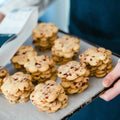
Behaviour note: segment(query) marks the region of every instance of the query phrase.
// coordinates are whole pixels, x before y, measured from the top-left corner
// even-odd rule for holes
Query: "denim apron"
[[[85,39],[100,46],[104,47],[107,49],[109,49],[116,53],[120,54],[120,0],[71,0],[70,7],[70,17],[69,32],[83,39]],[[120,120],[120,96],[118,96],[112,100],[108,102],[105,101],[99,98],[98,98],[91,103],[68,119],[71,120]]]

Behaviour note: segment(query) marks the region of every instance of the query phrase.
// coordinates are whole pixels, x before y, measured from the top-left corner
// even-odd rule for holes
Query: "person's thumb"
[[[5,15],[0,12],[0,22],[2,22],[2,21],[5,16]]]
[[[105,87],[109,87],[119,76],[120,78],[120,62],[118,62],[114,69],[112,69],[114,70],[110,72],[103,80],[103,84]]]

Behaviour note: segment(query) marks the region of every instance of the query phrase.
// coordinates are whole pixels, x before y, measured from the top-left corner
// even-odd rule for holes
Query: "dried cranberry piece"
[[[26,52],[23,52],[23,54],[26,54]]]
[[[76,51],[74,54],[78,54]]]
[[[55,85],[53,84],[49,85],[51,86]]]
[[[19,79],[17,78],[14,79],[15,81]]]
[[[87,82],[89,79],[86,79]]]
[[[26,81],[30,79],[24,78],[25,82]]]
[[[80,76],[78,74],[75,75]]]
[[[40,65],[42,64],[36,63],[34,64],[36,65]]]
[[[86,83],[82,83],[82,86],[86,85],[84,84]]]
[[[90,58],[90,61],[92,61],[92,58]]]
[[[41,66],[41,64],[37,63],[35,63],[36,66],[40,68]]]
[[[62,72],[59,72],[60,75]]]
[[[62,74],[66,76],[67,76],[67,73]]]
[[[77,68],[74,70],[77,71],[79,69]]]
[[[73,69],[74,67],[73,66],[69,69]]]
[[[97,48],[97,52],[101,52],[98,50]]]
[[[68,100],[66,99],[65,97],[64,101]]]
[[[4,73],[4,71],[1,71],[1,73]]]
[[[76,82],[72,83],[75,85],[78,83]]]
[[[82,57],[82,54],[79,56]]]
[[[27,87],[24,87],[24,91],[26,88]]]
[[[70,74],[69,72],[69,76],[72,76],[71,72]]]
[[[48,99],[48,95],[47,97],[44,98]]]
[[[46,61],[46,59],[43,59],[43,61]]]

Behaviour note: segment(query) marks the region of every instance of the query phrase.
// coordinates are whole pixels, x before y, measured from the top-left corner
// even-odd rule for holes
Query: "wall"
[[[45,22],[52,22],[56,24],[59,28],[60,29],[65,31],[68,32],[69,17],[69,0],[56,0],[55,2],[51,4],[44,14],[40,19],[41,20]]]

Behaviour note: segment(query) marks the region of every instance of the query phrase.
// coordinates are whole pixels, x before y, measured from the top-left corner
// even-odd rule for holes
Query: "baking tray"
[[[36,106],[31,104],[30,99],[28,102],[24,103],[10,104],[7,99],[6,100],[3,94],[0,94],[0,120],[63,120],[67,119],[76,112],[78,111],[91,102],[97,97],[98,97],[100,93],[106,90],[103,86],[102,83],[103,78],[90,77],[90,84],[88,88],[83,92],[79,94],[69,95],[68,106],[65,108],[58,111],[54,113],[49,113],[49,114],[45,112],[41,112],[37,110]],[[83,52],[88,48],[96,46],[97,48],[98,46],[89,42],[85,40],[81,40],[80,43],[80,52],[79,54]],[[11,75],[12,74],[16,72],[16,71],[10,61],[5,67]],[[112,56],[112,58],[114,66],[116,65],[120,55],[113,53]],[[32,45],[32,36],[23,44],[26,45]],[[61,37],[65,35],[71,35],[60,30],[59,31],[58,36]],[[42,54],[51,56],[51,52],[45,52],[47,53],[39,52],[38,51],[38,55],[42,55]],[[57,83],[60,83],[60,78],[57,78]],[[79,61],[78,57],[76,60]]]

